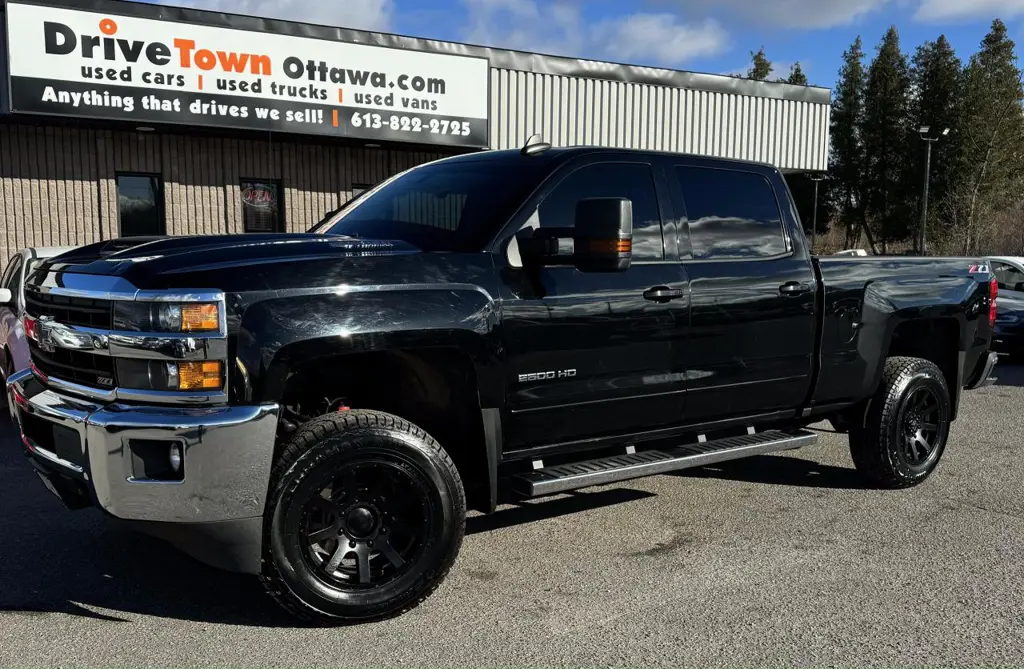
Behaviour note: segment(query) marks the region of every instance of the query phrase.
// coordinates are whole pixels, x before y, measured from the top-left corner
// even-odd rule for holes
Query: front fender
[[[298,365],[352,353],[430,347],[458,348],[468,355],[476,368],[483,406],[497,406],[501,376],[498,367],[499,346],[496,332],[498,317],[494,301],[486,291],[476,286],[464,285],[426,286],[409,285],[348,288],[301,295],[277,295],[252,304],[244,311],[236,339],[236,364],[232,370],[233,395],[246,402],[278,401],[283,394],[288,377]]]

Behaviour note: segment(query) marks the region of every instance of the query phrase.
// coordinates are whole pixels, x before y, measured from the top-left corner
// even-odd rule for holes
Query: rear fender
[[[865,363],[863,376],[857,380],[857,398],[865,398],[873,394],[881,380],[886,358],[893,354],[893,335],[906,324],[922,322],[951,324],[942,327],[956,327],[956,352],[948,352],[955,360],[947,377],[956,407],[965,373],[976,361],[977,355],[971,355],[979,334],[978,324],[986,294],[981,284],[971,277],[941,277],[870,282],[865,291],[857,347],[858,357]],[[922,340],[919,357],[932,357],[923,354],[931,343]]]

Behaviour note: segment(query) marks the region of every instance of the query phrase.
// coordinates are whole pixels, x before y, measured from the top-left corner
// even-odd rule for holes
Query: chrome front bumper
[[[224,407],[166,407],[99,404],[45,388],[29,370],[13,375],[7,383],[12,415],[18,425],[23,444],[35,461],[55,474],[85,483],[99,506],[113,516],[123,520],[171,523],[208,523],[255,518],[263,515],[268,489],[278,417],[278,405]],[[183,481],[148,481],[133,470],[132,441],[177,442],[183,453]],[[32,430],[47,429],[43,423],[55,426],[52,442],[62,445],[51,450],[31,438]]]

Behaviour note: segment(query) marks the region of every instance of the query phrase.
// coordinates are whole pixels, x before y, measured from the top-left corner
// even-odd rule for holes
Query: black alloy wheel
[[[880,384],[874,395],[866,402],[860,419],[850,421],[849,439],[851,454],[856,468],[871,484],[884,488],[904,488],[918,485],[929,477],[938,465],[946,446],[951,425],[952,407],[948,386],[941,370],[930,360],[906,357],[893,357],[886,360]]]
[[[333,625],[377,620],[397,615],[419,604],[437,588],[449,571],[459,551],[465,528],[465,495],[456,467],[440,445],[421,429],[400,418],[380,412],[358,410],[335,413],[311,420],[297,431],[275,464],[264,524],[264,584],[275,600],[291,613],[314,624]]]
[[[942,413],[939,398],[933,388],[928,386],[918,386],[907,395],[900,419],[900,432],[902,433],[903,447],[901,454],[905,459],[906,465],[912,469],[921,470],[927,468],[938,453],[937,446],[939,442]]]
[[[339,587],[360,588],[376,588],[400,578],[420,556],[431,532],[430,495],[425,483],[394,463],[381,460],[362,462],[340,472],[306,505],[302,526],[309,548],[307,555],[310,567],[328,582]]]

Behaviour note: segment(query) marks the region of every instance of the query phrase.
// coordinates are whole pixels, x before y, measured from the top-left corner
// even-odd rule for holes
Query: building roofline
[[[25,2],[100,12],[107,11],[145,18],[191,23],[335,41],[342,41],[391,48],[408,49],[434,53],[485,58],[496,68],[544,74],[662,86],[773,99],[787,100],[827,105],[831,100],[831,91],[827,88],[758,81],[729,76],[614,63],[580,58],[549,55],[394,34],[328,26],[196,9],[123,0],[18,0]],[[0,0],[1,13],[7,0]]]

